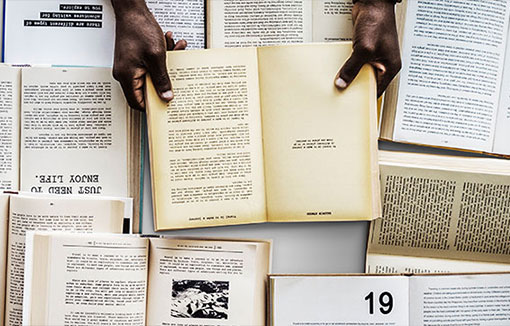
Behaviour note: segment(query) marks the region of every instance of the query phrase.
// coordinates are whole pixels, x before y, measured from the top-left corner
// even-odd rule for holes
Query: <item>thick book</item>
[[[510,273],[489,273],[485,274],[383,275],[270,275],[269,280],[269,326],[306,325],[349,325],[436,326],[457,325],[500,326],[508,325],[510,318],[509,304],[510,294],[508,287],[510,283]]]
[[[381,194],[383,211],[383,218],[372,222],[367,248],[366,273],[421,273],[510,271],[510,161],[502,159],[449,156],[380,151]]]
[[[91,196],[76,196],[34,195],[0,195],[0,317],[3,324],[9,326],[22,324],[22,308],[24,284],[23,280],[25,261],[25,235],[27,231],[41,230],[72,231],[87,233],[98,232],[123,233],[123,223],[126,207],[126,202],[124,198],[107,198]]]
[[[107,320],[110,324],[149,325],[186,325],[191,326],[214,325],[264,325],[267,279],[270,266],[271,242],[251,240],[196,239],[176,238],[143,238],[132,236],[97,234],[87,235],[44,232],[37,232],[27,235],[27,266],[25,275],[26,289],[24,299],[23,325],[91,325]]]
[[[352,32],[352,0],[294,0],[290,1],[272,0],[261,1],[257,0],[161,0],[145,2],[163,31],[172,31],[176,39],[186,39],[190,49],[209,47],[232,47],[273,45],[319,41],[350,41]],[[55,0],[5,0],[5,62],[14,63],[102,66],[109,67],[113,62],[115,18],[110,0],[76,0],[63,2]],[[34,46],[39,50],[34,52]]]
[[[167,64],[173,83],[175,98],[171,103],[164,103],[158,96],[149,78],[146,96],[154,216],[156,230],[161,230],[262,222],[371,220],[380,216],[379,180],[378,176],[376,114],[376,80],[371,66],[365,66],[353,84],[345,91],[338,91],[334,85],[334,78],[339,65],[351,55],[351,42],[339,43],[251,48],[200,50],[181,52],[169,52]]]
[[[400,75],[386,91],[380,135],[385,140],[510,156],[510,111],[510,43],[509,34],[510,3],[488,2],[481,7],[477,1],[468,1],[458,5],[451,2],[435,2],[406,1],[397,6],[402,46],[403,67]]]
[[[119,84],[112,78],[110,68],[58,68],[40,67],[20,68],[5,65],[0,67],[0,132],[2,136],[0,143],[0,190],[23,191],[36,193],[100,195],[130,197],[135,201],[133,216],[138,217],[140,204],[142,128],[140,113],[129,109]]]

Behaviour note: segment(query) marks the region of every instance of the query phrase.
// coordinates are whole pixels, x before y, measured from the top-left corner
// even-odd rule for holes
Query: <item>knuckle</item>
[[[360,55],[363,55],[371,57],[376,54],[377,50],[377,46],[376,43],[370,40],[364,40],[358,44],[357,50]]]
[[[149,47],[147,51],[147,56],[148,54],[149,58],[156,59],[158,59],[165,56],[165,51],[164,47],[158,45],[154,45],[154,46]]]

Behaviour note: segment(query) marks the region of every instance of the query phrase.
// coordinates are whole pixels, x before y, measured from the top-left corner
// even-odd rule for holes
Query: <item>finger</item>
[[[175,49],[175,51],[180,50],[185,50],[187,46],[187,41],[183,40],[179,40],[175,45],[174,51]]]
[[[162,54],[156,55],[151,57],[147,63],[147,69],[150,75],[156,90],[161,99],[168,102],[172,100],[174,96],[172,90],[170,79],[168,75],[166,64],[166,56],[164,51]]]
[[[384,64],[380,63],[373,63],[372,65],[376,68],[377,86],[378,97],[382,96],[385,91],[391,82],[398,73],[400,69],[401,65],[399,62],[393,64],[389,63]]]
[[[362,67],[367,61],[355,51],[354,51],[349,59],[345,63],[335,78],[335,84],[338,89],[343,89],[347,88],[349,84],[353,81],[358,74]]]
[[[138,73],[132,72],[127,72],[125,73],[121,73],[118,79],[120,83],[128,103],[131,108],[141,111],[145,111],[145,104],[143,91],[144,85],[144,74],[139,72]]]
[[[175,42],[173,38],[173,33],[169,31],[165,33],[165,38],[167,47],[167,51],[173,51],[175,47]]]

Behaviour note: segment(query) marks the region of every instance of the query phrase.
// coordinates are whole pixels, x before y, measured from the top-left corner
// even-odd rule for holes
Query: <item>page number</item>
[[[384,315],[390,314],[393,308],[393,298],[390,292],[384,292],[379,295],[378,301],[380,306],[379,311]],[[374,292],[370,292],[364,299],[368,301],[369,307],[369,314],[372,315],[374,314]]]

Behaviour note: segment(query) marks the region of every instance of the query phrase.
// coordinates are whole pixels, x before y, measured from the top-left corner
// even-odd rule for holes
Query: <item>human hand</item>
[[[164,35],[159,25],[145,5],[136,8],[116,9],[116,32],[115,51],[113,72],[114,78],[120,82],[128,103],[132,109],[145,110],[144,88],[146,73],[150,74],[157,92],[161,99],[168,102],[173,99],[172,87],[166,66],[166,50],[181,50],[186,48],[186,41],[182,40],[176,43],[173,39],[172,33],[168,32]]]
[[[369,63],[376,69],[377,85],[378,97],[382,95],[394,77],[397,75],[401,68],[401,61],[398,38],[395,19],[394,4],[387,0],[360,0],[353,6],[353,20],[354,24],[353,43],[353,52],[351,56],[345,63],[335,78],[335,84],[338,89],[345,89],[355,78],[364,64]]]

